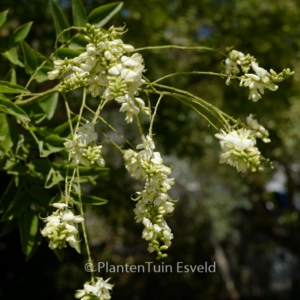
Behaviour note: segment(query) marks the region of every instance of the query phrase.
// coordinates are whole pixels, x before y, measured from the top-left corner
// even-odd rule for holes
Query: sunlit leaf
[[[46,114],[48,120],[50,120],[53,116],[55,112],[57,106],[58,100],[58,96],[59,96],[58,92],[54,92],[56,93],[49,94],[41,98],[43,99],[39,100],[38,104]]]
[[[60,48],[57,50],[57,54],[58,58],[63,60],[64,59],[67,57],[68,58],[74,58],[78,56],[82,53],[82,51],[74,49],[64,48]]]
[[[30,30],[33,23],[34,22],[30,22],[26,23],[17,28],[10,37],[8,43],[8,47],[9,49],[15,45],[16,44],[24,40],[27,36]]]
[[[18,58],[17,47],[12,47],[12,48],[2,53],[1,53],[3,57],[4,57],[10,61],[12,63],[16,65],[18,65],[22,67],[24,67],[24,65]]]
[[[30,120],[30,119],[26,113],[19,107],[15,104],[9,100],[4,98],[0,96],[0,111],[1,111],[14,116],[24,122],[29,122]]]
[[[8,10],[6,10],[1,12],[0,13],[0,27],[4,24],[7,18],[7,16]]]
[[[16,126],[13,122],[9,122],[6,114],[4,113],[0,113],[0,148],[6,151],[10,151],[14,144],[14,135],[16,135],[16,130],[18,129],[14,126]]]
[[[49,80],[48,75],[47,73],[54,70],[54,68],[50,66],[44,66],[40,69],[39,69],[35,76],[35,80],[40,83]]]
[[[58,171],[56,171],[52,168],[51,168],[47,177],[45,185],[45,188],[50,188],[54,186],[65,179]]]
[[[24,211],[22,215],[20,216],[18,221],[22,248],[23,252],[26,256],[30,255],[34,247],[35,243],[35,238],[38,233],[39,235],[39,230],[38,226],[39,220],[37,215],[29,208],[28,209]],[[29,194],[28,197],[30,197]]]
[[[23,87],[19,85],[15,84],[5,81],[0,81],[0,93],[18,93],[16,94],[25,93],[29,93],[29,91]]]
[[[116,2],[108,4],[99,7],[93,10],[88,16],[88,22],[97,26],[100,27],[104,26],[115,14],[119,12],[123,5],[123,3],[121,2]]]
[[[83,204],[99,205],[103,205],[107,203],[108,201],[108,200],[94,196],[89,196],[81,194],[81,200]],[[71,196],[74,198],[75,202],[79,202],[79,195],[76,193],[75,192],[71,192]]]
[[[63,11],[59,5],[52,0],[51,1],[51,9],[54,21],[54,24],[57,37],[63,30],[68,28],[70,27],[66,17]],[[59,36],[58,40],[61,42],[64,42],[70,38],[70,33],[69,31]]]
[[[85,9],[81,1],[82,0],[72,0],[72,10],[74,26],[80,27],[84,27],[85,26],[87,22],[87,18]]]
[[[24,57],[24,59],[25,71],[29,74],[30,74],[34,73],[38,65],[38,63],[36,55],[34,49],[33,49],[24,41],[22,41],[21,44],[22,49]]]
[[[7,81],[13,84],[16,84],[17,80],[16,72],[14,68],[11,68],[4,78],[4,81]]]

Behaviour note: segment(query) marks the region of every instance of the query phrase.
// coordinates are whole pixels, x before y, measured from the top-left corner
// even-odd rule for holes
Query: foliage
[[[1,153],[1,168],[11,177],[10,182],[3,195],[0,204],[3,226],[1,235],[9,233],[19,224],[22,249],[28,259],[34,254],[41,242],[41,236],[38,229],[44,226],[40,216],[44,217],[52,210],[49,205],[63,200],[74,201],[73,209],[83,215],[82,204],[103,204],[107,201],[101,198],[115,199],[119,195],[113,190],[103,191],[109,179],[108,169],[101,166],[71,166],[70,155],[64,146],[65,139],[72,140],[83,121],[89,120],[102,110],[104,106],[103,97],[100,111],[97,101],[87,95],[85,106],[81,106],[80,91],[58,83],[48,82],[48,74],[61,69],[53,68],[53,62],[67,59],[74,59],[84,52],[86,43],[82,31],[87,21],[99,27],[103,26],[121,9],[122,3],[105,4],[87,13],[80,1],[72,1],[73,27],[69,30],[69,18],[64,13],[59,4],[51,0],[51,10],[53,15],[57,40],[54,53],[47,58],[24,40],[30,35],[31,22],[27,22],[16,29],[1,49],[4,62],[11,67],[0,83]],[[140,87],[139,94],[144,93],[144,99],[150,102],[149,108],[161,106],[156,119],[161,122],[154,123],[154,112],[147,119],[147,114],[140,119],[140,129],[150,127],[150,131],[156,132],[158,141],[165,129],[171,134],[163,141],[167,152],[172,153],[178,151],[180,156],[192,155],[191,161],[200,161],[203,167],[209,170],[210,166],[204,158],[209,157],[211,163],[213,154],[206,152],[203,142],[210,147],[214,144],[211,140],[212,129],[206,130],[207,122],[218,131],[222,127],[224,131],[219,133],[222,148],[225,154],[231,149],[228,145],[227,134],[235,131],[237,140],[243,135],[242,127],[251,128],[246,122],[233,119],[230,115],[242,111],[242,120],[249,109],[250,104],[227,105],[223,93],[215,88],[216,98],[208,102],[194,95],[201,94],[206,99],[210,92],[212,80],[200,79],[201,85],[196,84],[192,76],[212,75],[211,68],[217,69],[216,75],[227,79],[231,77],[232,85],[242,77],[223,71],[220,61],[230,57],[224,46],[234,45],[253,53],[248,43],[242,43],[237,35],[232,41],[229,34],[225,34],[225,38],[217,42],[222,51],[191,44],[187,38],[179,41],[182,46],[169,46],[165,53],[160,50],[153,61],[146,51],[160,48],[136,49],[137,52],[143,51],[147,67],[147,78],[159,78],[158,80],[146,79],[145,85]],[[209,19],[213,11],[206,7],[207,21],[200,25],[193,11],[197,4],[192,1],[189,7],[179,1],[170,6],[170,11],[181,11],[190,19],[193,29],[182,26],[181,16],[177,15],[165,28],[168,18],[164,17],[167,8],[163,5],[153,8],[160,17],[140,23],[138,15],[152,7],[148,2],[143,7],[133,1],[128,7],[134,23],[144,27],[130,38],[137,39],[136,45],[144,45],[145,36],[151,36],[151,43],[177,43],[177,32],[186,37],[191,36],[191,30],[202,28],[197,39],[202,41],[204,32],[211,30],[217,34],[208,34],[205,44],[210,46],[216,44],[212,38],[220,37],[217,26],[227,26],[222,17],[228,6],[224,5],[219,13]],[[223,191],[214,194],[210,189],[220,185],[220,181],[211,177],[207,182],[207,189],[202,190],[203,196],[211,200],[197,203],[197,197],[191,194],[192,201],[185,198],[188,192],[177,191],[180,197],[179,206],[185,208],[189,213],[197,211],[199,215],[195,227],[209,226],[213,245],[224,242],[231,234],[238,221],[238,216],[233,220],[227,217],[238,208],[249,208],[248,200],[232,201],[231,198],[245,197],[247,190],[237,187],[224,191],[231,195],[223,198]],[[122,139],[126,132],[120,124],[123,121],[103,110],[97,121],[107,120],[102,125],[96,124],[95,129],[103,134],[103,139],[108,128],[113,129],[108,135],[108,142],[113,137],[118,149],[122,152],[125,145],[121,139],[115,137],[117,132]],[[204,50],[215,51],[204,59],[203,72],[193,72],[191,66],[199,54],[203,55]],[[88,188],[95,184],[103,189],[100,198],[81,194],[81,185]],[[263,40],[256,51],[260,65],[265,65],[264,55],[269,51]],[[132,130],[125,139],[130,146],[141,142],[133,134],[139,135],[138,130]],[[123,221],[109,213],[111,220],[107,220],[109,224],[117,222],[116,227],[122,228]],[[250,161],[251,168],[258,170],[264,159],[257,155],[259,163]],[[236,161],[232,163],[240,172],[249,167]],[[236,4],[233,18],[246,8],[240,4]],[[174,70],[174,62],[170,63],[170,57],[183,60]],[[7,12],[3,11],[0,16],[0,23],[5,24]],[[286,130],[282,129],[279,135],[283,141],[287,139]],[[184,83],[188,86],[190,93],[181,90],[179,86]],[[270,149],[266,148],[266,152],[280,159],[278,154],[279,148],[273,155]],[[206,111],[218,117],[216,121],[207,116]],[[182,160],[174,159],[174,177],[176,174],[176,165]],[[186,177],[198,173],[192,167]],[[114,110],[118,109],[115,104],[108,104],[108,109]],[[269,105],[268,91],[262,101]],[[198,160],[198,149],[201,149],[203,158]],[[183,50],[196,51],[187,56]],[[290,64],[284,61],[276,69]],[[182,185],[193,182],[193,176]],[[228,114],[221,112],[222,103]],[[250,151],[255,152],[257,148],[252,144]],[[191,107],[192,111],[185,109],[181,104]],[[204,117],[204,121],[199,121],[197,114]],[[111,212],[115,210],[118,205],[112,204]],[[244,90],[237,94],[245,98]],[[255,3],[250,0],[249,7],[254,7]],[[157,82],[164,79],[169,85]],[[284,10],[280,5],[272,9]],[[266,22],[262,14],[259,22]],[[257,139],[262,131],[255,131]],[[108,206],[101,208],[104,212],[109,210]],[[180,80],[181,75],[192,75]],[[227,206],[223,211],[217,208],[221,206]],[[187,232],[193,233],[193,228],[187,228]],[[81,116],[80,112],[82,107],[86,110]],[[242,156],[249,155],[249,152],[242,152]],[[255,138],[246,136],[243,138],[249,140]],[[165,40],[161,42],[161,36],[165,36]],[[286,91],[284,87],[277,92]],[[80,182],[73,181],[76,176]],[[126,194],[132,194],[132,188]],[[236,197],[232,192],[236,188]],[[164,61],[164,68],[159,67]],[[67,107],[64,112],[63,102]],[[185,199],[187,204],[180,204]],[[255,113],[259,115],[259,107]],[[179,100],[180,105],[173,101]],[[86,89],[90,86],[80,86]],[[200,129],[194,125],[200,124]]]

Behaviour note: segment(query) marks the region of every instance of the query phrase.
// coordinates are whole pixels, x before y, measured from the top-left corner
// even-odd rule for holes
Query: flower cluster
[[[42,236],[49,238],[50,242],[49,243],[49,247],[53,250],[57,248],[61,249],[62,248],[66,248],[67,246],[66,242],[68,242],[70,246],[74,248],[77,246],[78,242],[76,238],[78,231],[74,223],[80,223],[84,221],[83,217],[79,215],[75,216],[71,210],[69,210],[68,205],[64,203],[54,203],[53,206],[58,209],[49,216],[44,219],[44,222],[46,222],[46,226],[41,232]]]
[[[75,165],[82,164],[86,166],[90,166],[96,163],[102,167],[105,165],[105,162],[101,155],[102,145],[96,145],[97,135],[94,131],[94,123],[88,122],[79,128],[77,132],[74,136],[72,141],[67,139],[64,145],[69,151],[69,158],[72,159],[72,164]]]
[[[96,277],[95,279],[97,280],[96,283],[88,282],[84,284],[84,289],[82,290],[77,290],[75,294],[75,298],[77,299],[86,300],[102,300],[111,299],[111,296],[109,290],[113,289],[113,285],[108,283],[106,283],[110,280],[108,279],[104,281],[102,278]]]
[[[257,147],[255,147],[256,143],[255,135],[252,134],[252,130],[241,128],[243,129],[233,130],[228,133],[222,130],[222,132],[215,135],[220,141],[221,148],[223,152],[220,159],[220,163],[226,163],[236,168],[238,172],[245,172],[249,168],[252,172],[264,170],[263,169],[262,165],[273,167],[270,161],[261,156],[261,154]]]
[[[142,150],[139,152],[132,150],[126,150],[124,153],[125,166],[131,175],[135,177],[146,181],[144,190],[136,193],[137,197],[133,200],[137,201],[136,207],[134,211],[136,215],[136,222],[142,222],[145,227],[141,236],[149,242],[148,252],[157,251],[157,259],[163,258],[168,255],[161,252],[167,250],[171,244],[171,240],[173,236],[170,229],[165,220],[165,216],[173,212],[174,208],[174,200],[168,195],[168,191],[174,183],[174,178],[168,178],[168,175],[172,172],[170,168],[164,165],[159,152],[154,152],[155,145],[151,137],[149,136],[142,136],[142,144],[139,144],[136,148]]]
[[[233,50],[228,53],[228,56],[225,61],[225,72],[228,76],[225,84],[230,84],[231,78],[242,71],[244,75],[240,77],[240,86],[249,87],[250,90],[248,99],[252,99],[252,101],[256,102],[260,99],[262,94],[264,94],[264,88],[268,89],[272,91],[276,91],[279,87],[274,82],[280,82],[294,75],[294,72],[291,72],[290,69],[284,69],[281,73],[277,74],[272,68],[269,72],[259,66],[254,57],[249,55],[250,54],[244,55],[243,53],[236,50]],[[251,67],[255,73],[248,73]]]
[[[225,73],[229,75],[235,75],[239,73],[241,68],[244,73],[246,73],[250,70],[251,63],[256,61],[256,59],[248,54],[246,55],[236,50],[233,50],[228,53],[228,56],[225,61]]]
[[[251,135],[255,136],[254,137],[262,139],[263,142],[268,143],[271,141],[268,137],[269,136],[269,132],[261,125],[259,124],[257,120],[252,117],[255,117],[251,114],[246,118],[247,124],[251,129]]]
[[[112,27],[105,33],[100,29],[88,24],[84,30],[86,34],[85,38],[89,42],[86,46],[86,51],[73,59],[57,60],[54,61],[55,70],[48,73],[49,80],[64,77],[60,87],[60,91],[69,91],[81,87],[86,87],[88,92],[94,97],[100,96],[101,88],[106,88],[102,96],[108,100],[114,99],[121,104],[121,111],[126,113],[126,119],[127,123],[132,123],[134,114],[135,116],[141,111],[148,114],[148,111],[143,100],[136,97],[139,88],[144,82],[142,75],[144,69],[143,58],[139,53],[128,54],[134,50],[133,46],[126,44],[120,39],[115,37],[124,33],[124,28],[118,28]]]
[[[272,82],[271,74],[263,68],[259,67],[257,63],[256,62],[252,62],[251,64],[252,68],[255,73],[256,74],[250,74],[248,73],[241,77],[240,87],[241,86],[249,87],[250,90],[248,99],[252,99],[252,101],[257,102],[260,98],[261,100],[261,94],[264,94],[264,88],[266,88],[272,91],[276,91],[279,87]]]

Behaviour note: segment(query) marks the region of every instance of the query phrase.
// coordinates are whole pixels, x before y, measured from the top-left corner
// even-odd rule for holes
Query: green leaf
[[[17,81],[16,72],[14,68],[11,68],[4,78],[4,81],[8,81],[13,84],[16,84]]]
[[[87,21],[87,17],[85,9],[81,1],[82,0],[72,0],[72,10],[74,26],[79,27],[83,27],[86,25]]]
[[[34,248],[37,233],[39,232],[38,228],[39,220],[37,215],[29,208],[23,212],[18,221],[20,234],[22,249],[27,258],[30,255]]]
[[[65,48],[60,48],[57,50],[57,54],[58,58],[63,60],[67,57],[68,58],[74,58],[78,56],[82,53],[82,51],[73,49]]]
[[[64,13],[59,5],[52,0],[51,1],[51,9],[54,21],[54,24],[57,37],[64,29],[66,29],[70,27],[70,26]],[[61,42],[64,42],[70,38],[70,33],[69,31],[59,36],[58,40]]]
[[[7,59],[12,63],[21,67],[24,67],[24,64],[18,59],[17,48],[18,47],[12,47],[12,48],[8,50],[5,52],[1,53],[3,57],[4,56]]]
[[[33,74],[38,66],[38,63],[36,55],[34,49],[33,49],[24,41],[22,41],[21,44],[22,49],[24,57],[24,60],[25,70],[27,74]]]
[[[0,111],[2,111],[6,113],[14,116],[19,119],[23,122],[30,122],[30,119],[26,113],[18,106],[9,100],[4,98],[3,96],[1,97],[0,95]]]
[[[52,168],[51,168],[48,174],[45,184],[45,188],[50,188],[54,186],[60,182],[65,180],[65,178],[57,171],[56,171]]]
[[[99,176],[104,174],[108,172],[109,168],[107,168],[96,166],[87,167],[83,166],[78,166],[80,174],[80,176],[90,176],[97,175]],[[76,167],[77,166],[70,165],[68,166],[64,164],[62,165],[57,163],[53,163],[53,166],[65,174],[65,173],[68,167],[69,173],[69,174],[73,174],[72,173]]]
[[[18,224],[18,223],[17,219],[13,219],[12,221],[8,222],[6,222],[2,228],[1,232],[0,233],[0,237],[2,237],[10,233]]]
[[[84,36],[83,34],[78,34],[73,37],[72,38],[68,46],[70,50],[71,49],[78,49],[85,50],[86,48],[87,41]]]
[[[0,81],[0,93],[18,93],[16,94],[25,93],[29,93],[29,91],[21,86],[16,84],[11,83],[6,81]]]
[[[9,207],[10,203],[14,197],[14,196],[16,192],[16,187],[14,183],[14,179],[12,178],[10,182],[0,200],[0,214],[1,214]]]
[[[27,114],[28,114],[30,118],[32,123],[39,124],[45,119],[50,120],[53,116],[57,107],[58,99],[59,94],[56,92],[41,97],[36,100],[38,101],[32,104],[22,106],[22,107]]]
[[[64,123],[63,123],[55,128],[54,127],[54,132],[62,136],[68,136],[70,133],[69,121],[68,121]],[[71,119],[71,122],[73,125],[74,128],[77,121],[77,117],[75,117]]]
[[[14,123],[8,122],[7,115],[3,113],[0,113],[0,148],[1,148],[6,151],[10,151],[14,144],[13,141],[13,134],[15,134],[13,126]]]
[[[44,82],[50,80],[48,79],[48,75],[47,73],[54,70],[54,68],[50,66],[44,66],[36,73],[35,80],[39,83]]]
[[[123,5],[123,3],[121,2],[116,2],[108,4],[99,7],[93,10],[88,16],[88,22],[95,25],[99,27],[103,27],[117,12],[119,12]]]
[[[53,116],[55,112],[57,106],[59,93],[58,92],[54,92],[56,93],[49,94],[41,98],[38,103],[39,107],[44,111],[46,115],[48,120],[50,120]]]
[[[7,16],[8,10],[6,10],[1,12],[0,13],[0,27],[4,24],[7,18]]]
[[[62,196],[61,198],[60,194],[56,194],[51,200],[49,203],[49,205],[52,205],[54,203],[62,202]]]
[[[47,174],[49,173],[50,167],[50,166],[47,160],[43,159],[35,159],[33,160],[27,164],[27,168],[31,171],[32,176],[37,177],[42,179],[46,178]]]
[[[30,204],[31,198],[31,196],[24,192],[22,192],[22,186],[20,186],[15,196],[11,202],[8,208],[3,215],[1,219],[1,222],[5,222],[10,221],[20,216]]]
[[[28,261],[36,252],[38,248],[44,239],[42,235],[38,233],[35,237],[34,244],[33,248],[30,254],[31,255],[26,256],[26,261]],[[43,225],[41,224],[41,220],[39,220],[39,227],[40,229]]]
[[[108,200],[94,196],[81,195],[81,200],[83,204],[99,205],[103,205],[107,203],[108,201]],[[77,193],[73,192],[71,192],[71,196],[74,198],[75,202],[79,202],[79,195]]]
[[[26,23],[17,28],[10,37],[8,43],[8,47],[9,49],[18,43],[24,40],[27,36],[30,30],[33,23],[34,22],[29,22],[27,23]]]
[[[42,207],[49,208],[49,204],[52,198],[44,187],[36,185],[35,185],[33,186],[32,186],[29,192],[32,196],[33,197],[33,201],[42,206]]]

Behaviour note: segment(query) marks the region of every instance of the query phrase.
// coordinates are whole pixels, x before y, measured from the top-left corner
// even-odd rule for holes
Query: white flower
[[[46,226],[41,230],[41,234],[45,237],[48,237],[50,241],[49,246],[52,250],[57,248],[61,249],[66,247],[66,242],[68,242],[70,246],[74,248],[77,246],[78,242],[75,236],[78,232],[77,228],[75,227],[74,223],[80,223],[84,221],[83,217],[79,215],[75,216],[72,211],[68,210],[68,205],[64,203],[55,203],[52,205],[58,209],[49,216],[44,219],[44,222],[46,222]]]
[[[97,146],[95,145],[97,138],[97,134],[94,130],[94,123],[87,121],[84,125],[79,127],[77,133],[74,135],[73,140],[66,139],[64,145],[68,150],[69,154],[69,158],[72,159],[71,164],[76,165],[83,164],[81,165],[90,166],[96,162],[101,167],[105,165],[104,160],[101,155],[101,151],[102,145]]]
[[[270,139],[268,138],[269,134],[267,130],[261,125],[260,125],[256,119],[254,119],[252,114],[251,114],[246,118],[247,124],[248,126],[253,129],[253,132],[251,133],[255,134],[256,137],[260,138],[266,143],[270,142]]]
[[[249,130],[243,129],[237,130],[239,131],[234,130],[229,133],[222,131],[222,134],[218,134],[214,135],[219,139],[222,140],[220,142],[222,149],[231,148],[233,147],[230,145],[236,146],[242,149],[243,150],[247,148],[255,145],[255,139],[249,138],[251,131]]]
[[[174,204],[169,200],[173,200],[168,196],[167,192],[174,183],[174,179],[167,176],[171,173],[171,169],[165,166],[159,152],[154,152],[155,145],[152,139],[148,134],[145,138],[144,134],[142,137],[142,143],[135,147],[141,152],[136,152],[132,150],[126,150],[124,153],[125,166],[130,173],[137,178],[146,179],[146,182],[144,190],[136,193],[137,197],[133,200],[138,201],[134,210],[136,222],[142,222],[145,227],[142,233],[142,238],[149,241],[148,251],[150,252],[157,251],[159,259],[167,256],[160,251],[166,250],[171,244],[170,240],[174,237],[171,231],[164,219],[166,215],[173,212],[174,208]],[[162,242],[164,246],[158,247]]]
[[[74,296],[78,299],[86,300],[93,299],[97,299],[102,300],[111,299],[111,296],[109,291],[113,289],[113,285],[107,282],[111,279],[110,278],[104,281],[103,278],[95,277],[96,281],[96,283],[89,282],[84,284],[84,289],[82,290],[77,290]]]
[[[260,153],[256,147],[255,148],[256,140],[251,136],[251,130],[243,129],[235,130],[228,133],[222,131],[222,134],[217,134],[215,135],[220,141],[221,148],[223,152],[220,159],[220,163],[226,163],[232,166],[237,168],[238,172],[245,172],[250,167],[253,171],[260,169]]]
[[[272,91],[276,91],[278,87],[278,86],[271,82],[270,77],[270,73],[268,72],[264,69],[258,66],[257,62],[252,62],[251,65],[256,74],[248,74],[248,73],[243,76],[241,80],[240,85],[241,86],[249,87],[250,90],[248,99],[252,99],[252,101],[257,102],[260,98],[261,100],[261,94],[264,94],[264,88],[266,88]]]

